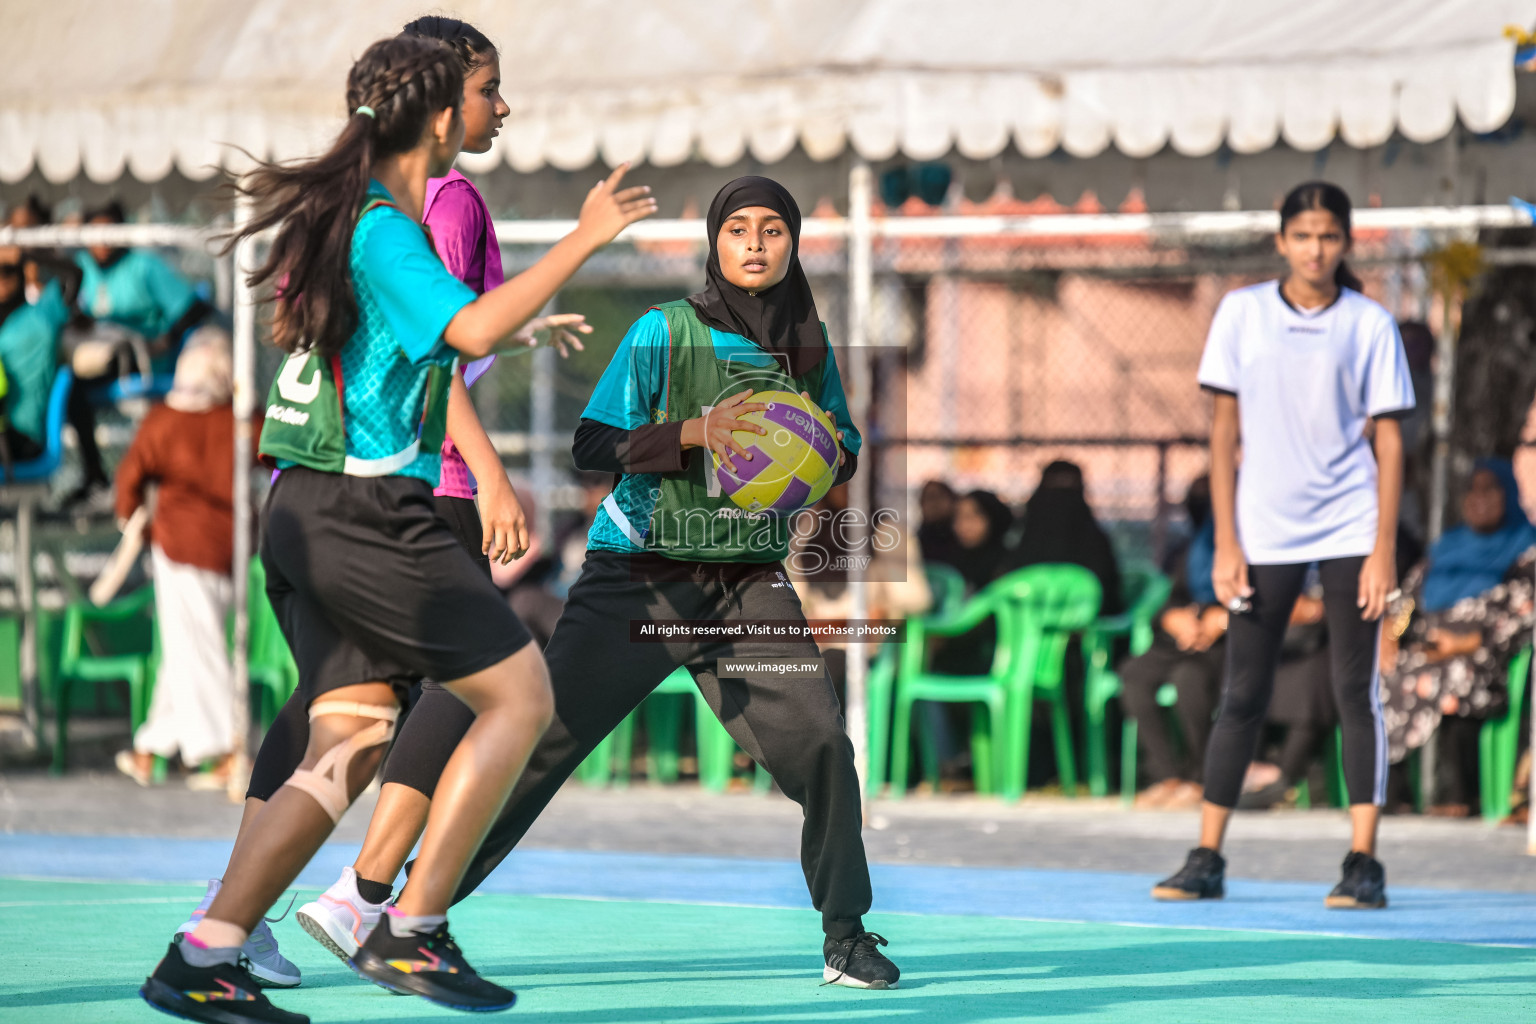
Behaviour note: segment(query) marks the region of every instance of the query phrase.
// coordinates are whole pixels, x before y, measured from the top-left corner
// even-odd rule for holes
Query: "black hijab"
[[[1086,500],[1082,471],[1076,464],[1062,460],[1049,464],[1042,472],[1041,483],[1026,505],[1023,531],[1013,561],[1018,567],[1044,563],[1070,563],[1084,566],[1098,576],[1103,592],[1101,608],[1105,615],[1121,611],[1120,573],[1111,542],[1096,520]]]
[[[802,218],[794,198],[777,182],[762,176],[742,176],[726,184],[713,199],[706,218],[710,249],[706,265],[705,290],[687,297],[702,322],[708,326],[745,337],[781,359],[791,376],[799,377],[810,371],[825,357],[827,345],[812,293],[797,254]],[[720,268],[717,239],[725,219],[740,209],[759,206],[771,209],[783,217],[790,231],[793,245],[788,273],[781,282],[754,295],[727,281]]]
[[[983,490],[973,490],[958,500],[974,502],[988,523],[989,529],[984,539],[975,548],[967,548],[955,540],[950,563],[966,581],[972,591],[980,589],[1000,575],[1006,566],[1007,552],[1005,537],[1013,522],[1012,513],[994,492]]]

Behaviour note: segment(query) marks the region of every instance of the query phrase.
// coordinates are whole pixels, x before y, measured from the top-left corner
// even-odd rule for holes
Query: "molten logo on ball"
[[[835,427],[827,414],[798,395],[783,390],[754,393],[747,401],[766,404],[767,409],[740,417],[766,428],[763,435],[737,431],[735,438],[753,458],[733,457],[736,469],[733,474],[715,459],[714,471],[723,492],[744,510],[785,515],[818,502],[829,490],[836,475],[838,456]]]

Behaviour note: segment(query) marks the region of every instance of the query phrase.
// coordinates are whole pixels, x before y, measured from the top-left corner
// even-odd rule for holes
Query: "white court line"
[[[1227,927],[1193,924],[1162,923],[993,915],[938,914],[916,911],[879,911],[880,916],[918,917],[941,916],[963,917],[972,916],[1034,924],[1105,925],[1115,927],[1265,934],[1301,937],[1351,939],[1374,941],[1422,942],[1491,948],[1532,949],[1532,944],[1480,942],[1310,930],[1251,927]],[[638,897],[598,896],[587,894],[482,892],[476,891],[466,899],[495,896],[605,903],[630,903],[789,911],[804,909],[781,905],[711,900],[658,899]],[[44,901],[0,903],[0,909],[39,906],[102,906],[120,904],[185,902],[183,897],[160,897],[117,900]],[[172,885],[181,883],[78,878],[63,879],[51,876],[0,876],[0,881],[85,882],[104,884]]]
[[[95,900],[63,900],[0,902],[0,909],[37,907],[92,906],[106,906],[121,905],[187,903],[187,897],[161,897],[157,898],[138,898]]]

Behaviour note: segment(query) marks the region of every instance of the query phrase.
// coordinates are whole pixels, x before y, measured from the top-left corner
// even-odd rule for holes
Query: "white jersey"
[[[1344,287],[1335,302],[1319,310],[1299,311],[1284,298],[1276,281],[1237,289],[1224,297],[1213,319],[1198,374],[1202,387],[1238,396],[1242,452],[1236,499],[1237,530],[1249,564],[1287,564],[1370,554],[1374,546],[1378,521],[1377,465],[1365,432],[1369,418],[1412,410],[1416,400],[1397,326],[1387,309],[1356,291]]]

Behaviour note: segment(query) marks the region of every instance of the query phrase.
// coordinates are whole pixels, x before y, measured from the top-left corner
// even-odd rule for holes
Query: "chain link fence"
[[[1046,462],[1067,458],[1083,467],[1091,503],[1114,536],[1122,558],[1156,560],[1182,527],[1182,497],[1190,481],[1205,471],[1210,401],[1197,387],[1196,371],[1212,314],[1225,292],[1281,273],[1269,236],[1243,235],[1194,243],[1136,233],[1084,237],[999,235],[875,238],[868,355],[873,370],[867,436],[876,507],[906,508],[924,481],[942,480],[959,492],[986,488],[1016,507],[1028,499]],[[650,306],[699,289],[707,250],[702,240],[618,243],[596,256],[558,299],[560,311],[584,313],[596,329],[584,351],[563,360],[548,352],[510,358],[473,389],[480,413],[514,474],[522,474],[551,516],[579,506],[568,446],[588,396],[626,329]],[[1358,233],[1352,263],[1370,294],[1403,321],[1439,322],[1422,256],[1437,244],[1428,231],[1383,230]],[[803,238],[801,256],[834,345],[840,345],[848,319],[847,243],[840,237]],[[508,275],[530,266],[545,250],[542,245],[505,246]],[[1427,363],[1422,407],[1429,405]]]

